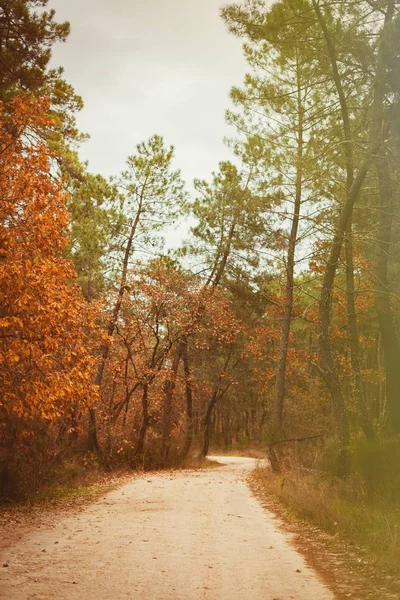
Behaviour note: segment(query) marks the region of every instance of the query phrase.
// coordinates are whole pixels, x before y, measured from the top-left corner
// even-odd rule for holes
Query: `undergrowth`
[[[334,454],[332,446],[301,456],[292,452],[287,452],[283,461],[284,468],[280,474],[273,474],[269,468],[260,468],[258,475],[266,493],[272,494],[276,498],[297,517],[311,522],[323,530],[345,537],[355,544],[364,548],[377,564],[391,571],[396,577],[400,577],[400,471],[399,466],[400,444],[399,439],[371,444],[357,444],[352,449],[352,463],[350,473],[344,478],[337,478],[330,469],[330,461]]]
[[[121,464],[111,469],[102,467],[93,454],[88,454],[82,457],[74,457],[64,460],[55,468],[50,481],[45,481],[39,486],[30,485],[30,479],[23,483],[24,493],[14,495],[0,495],[0,507],[5,507],[29,505],[44,503],[54,503],[64,500],[85,499],[89,501],[99,494],[105,493],[115,488],[120,482],[140,475],[140,473],[152,471],[162,471],[162,468],[152,468],[147,465],[138,465],[134,468]],[[168,470],[178,471],[184,469],[193,470],[214,469],[222,466],[222,463],[206,458],[189,457],[179,464],[169,465]]]

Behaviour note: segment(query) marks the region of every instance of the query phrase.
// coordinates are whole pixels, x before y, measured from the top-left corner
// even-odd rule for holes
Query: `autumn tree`
[[[94,364],[87,347],[90,319],[78,286],[74,283],[75,273],[70,262],[61,256],[67,242],[68,214],[65,195],[60,182],[53,177],[51,171],[51,156],[47,147],[34,137],[37,128],[50,126],[47,102],[16,97],[7,109],[2,109],[0,126],[0,284],[2,301],[0,319],[1,398],[0,402],[3,479],[7,479],[19,443],[34,444],[35,427],[47,434],[54,423],[71,417],[76,408],[83,407],[96,397],[93,381]]]
[[[132,430],[123,434],[131,440],[133,451],[132,463],[144,462],[146,437],[150,428],[162,431],[163,389],[168,378],[171,354],[180,341],[181,329],[191,318],[195,302],[196,288],[190,275],[186,275],[167,259],[160,257],[141,267],[129,270],[127,277],[127,290],[123,298],[121,308],[121,320],[116,329],[114,339],[104,377],[104,397],[109,407],[109,421],[116,424],[121,416],[123,423],[122,431],[127,426]],[[137,407],[138,394],[141,398]]]
[[[121,233],[121,253],[123,257],[115,299],[107,327],[108,340],[102,345],[100,362],[95,383],[101,387],[105,366],[109,355],[111,342],[117,325],[126,288],[127,276],[130,262],[134,253],[146,252],[160,240],[160,232],[166,225],[170,225],[177,217],[185,200],[184,184],[178,171],[172,169],[174,151],[173,147],[165,148],[163,139],[157,135],[137,146],[137,154],[128,158],[127,167],[119,181],[119,188],[123,196],[123,208],[125,219]],[[90,408],[89,449],[99,451],[94,408]]]

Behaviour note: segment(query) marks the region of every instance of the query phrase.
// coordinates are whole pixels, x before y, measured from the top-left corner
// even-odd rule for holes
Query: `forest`
[[[91,172],[78,153],[87,135],[77,129],[76,117],[84,102],[64,78],[63,69],[51,67],[52,45],[68,40],[69,23],[60,23],[46,0],[0,0],[0,497],[4,500],[24,499],[81,467],[155,469],[181,465],[206,457],[209,451],[264,451],[272,466],[269,485],[301,510],[309,510],[305,489],[335,490],[347,504],[380,503],[374,510],[378,525],[388,523],[382,546],[399,535],[400,377],[400,8],[396,0],[247,0],[221,8],[221,17],[230,33],[241,40],[248,70],[244,81],[233,82],[226,113],[232,136],[227,141],[232,156],[205,180],[183,181],[172,147],[157,134],[135,146],[117,178]],[[163,239],[176,223],[192,224],[178,249],[169,249]],[[292,492],[281,484],[283,477],[294,477]]]

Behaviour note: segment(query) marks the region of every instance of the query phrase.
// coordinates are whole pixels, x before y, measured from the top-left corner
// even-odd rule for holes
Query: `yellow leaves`
[[[9,352],[7,355],[8,362],[12,363],[18,363],[20,359],[20,357],[16,354],[12,352]]]
[[[385,374],[383,369],[378,368],[374,369],[371,368],[367,369],[361,369],[360,374],[363,381],[373,384],[377,384],[381,383],[385,381]]]
[[[18,326],[19,327],[23,327],[23,323],[21,319],[15,316],[10,316],[12,317],[4,318],[0,318],[0,328],[6,328]]]

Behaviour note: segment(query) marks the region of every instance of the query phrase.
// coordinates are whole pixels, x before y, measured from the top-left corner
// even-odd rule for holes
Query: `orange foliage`
[[[135,446],[138,432],[143,421],[142,406],[142,395],[145,388],[148,414],[148,425],[147,438],[150,446],[160,438],[165,390],[165,382],[173,378],[172,367],[174,356],[183,338],[189,338],[190,354],[205,357],[211,353],[210,361],[220,349],[233,343],[241,332],[240,324],[233,314],[229,301],[217,290],[206,290],[202,281],[192,275],[180,272],[161,259],[129,273],[119,322],[116,329],[102,387],[103,402],[99,413],[103,420],[100,436],[104,444],[104,432],[108,430],[109,453],[116,448],[119,455],[129,453]],[[185,379],[182,363],[178,371],[174,396],[172,421],[176,439],[181,435],[185,425]],[[206,400],[211,392],[210,385],[197,373],[192,372],[191,384],[195,398]],[[225,381],[228,374],[222,374]]]
[[[86,348],[88,321],[85,303],[77,286],[72,283],[75,273],[70,263],[62,257],[61,253],[67,242],[68,214],[60,181],[53,177],[49,149],[36,137],[36,131],[48,123],[46,101],[22,97],[16,99],[11,107],[0,108],[0,293],[1,297],[0,320],[0,409],[3,414],[20,418],[39,417],[44,420],[52,420],[94,397],[92,361]]]

